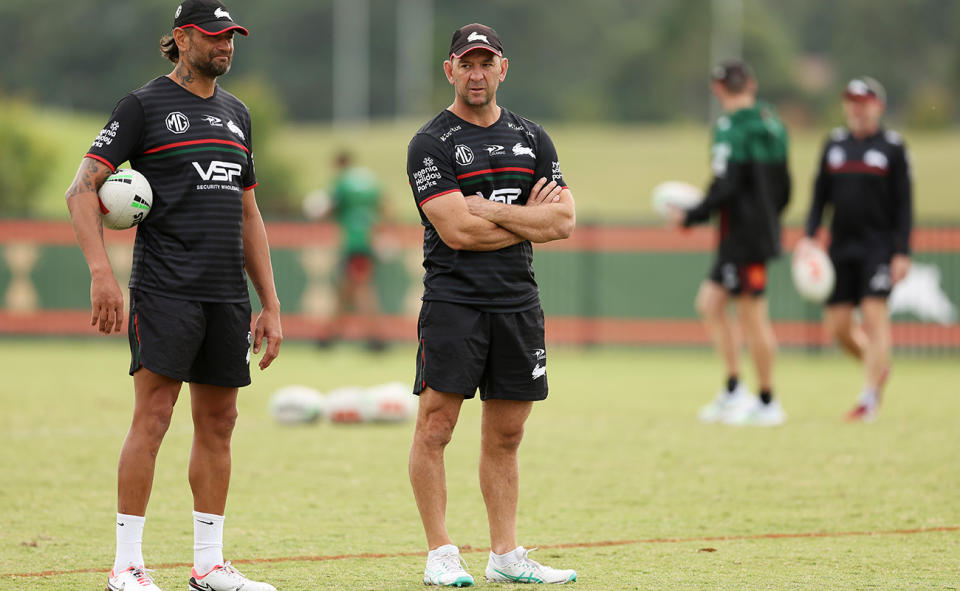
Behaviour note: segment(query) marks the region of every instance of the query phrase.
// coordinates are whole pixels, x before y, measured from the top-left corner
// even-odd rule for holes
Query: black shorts
[[[859,304],[864,297],[888,298],[892,289],[892,282],[889,261],[872,262],[868,261],[840,261],[832,260],[834,267],[836,280],[834,289],[827,301],[827,305],[838,304]]]
[[[767,280],[765,263],[761,262],[755,263],[735,263],[718,258],[709,274],[709,280],[721,286],[734,296],[746,295],[755,296],[761,296],[765,294]]]
[[[240,387],[251,383],[249,367],[251,335],[251,308],[249,302],[235,303],[201,302],[171,298],[133,288],[130,292],[130,312],[128,330],[131,353],[130,375],[134,374],[140,367],[180,381],[227,387]]]
[[[524,401],[545,400],[548,392],[544,338],[544,316],[540,306],[521,312],[501,313],[489,312],[458,304],[435,301],[423,301],[418,323],[419,345],[414,393],[418,394],[428,387],[440,392],[459,394],[472,399],[479,387],[481,400],[496,399]]]

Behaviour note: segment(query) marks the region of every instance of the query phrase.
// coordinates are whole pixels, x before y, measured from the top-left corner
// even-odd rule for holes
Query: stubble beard
[[[188,56],[188,60],[193,68],[200,74],[209,78],[216,78],[229,72],[232,64],[232,56],[227,56],[226,62],[219,62],[215,60],[217,55],[209,54],[206,58],[202,60],[192,56]]]
[[[460,95],[466,105],[475,108],[482,108],[487,106],[492,102],[494,95],[493,93],[489,92],[489,89],[485,89],[483,96],[478,99],[471,95],[469,88],[468,88]]]

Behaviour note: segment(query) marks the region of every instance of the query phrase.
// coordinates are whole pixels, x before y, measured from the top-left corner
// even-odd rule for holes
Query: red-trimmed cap
[[[449,54],[451,58],[458,58],[470,51],[477,49],[484,49],[502,57],[503,49],[498,35],[494,29],[482,24],[474,23],[463,26],[455,31],[452,38]]]
[[[218,35],[229,30],[234,30],[243,35],[249,35],[248,30],[234,22],[230,14],[224,4],[218,0],[184,0],[177,8],[174,20],[174,28],[194,28],[208,35]]]
[[[845,88],[843,95],[845,99],[858,102],[864,102],[872,100],[877,100],[884,104],[886,100],[885,88],[875,79],[867,76],[861,76],[850,81]]]

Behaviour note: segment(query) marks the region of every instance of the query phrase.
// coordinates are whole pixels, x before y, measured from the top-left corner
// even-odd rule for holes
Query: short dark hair
[[[335,158],[335,162],[338,167],[343,168],[348,167],[352,164],[353,160],[352,154],[346,150],[341,150],[336,154]]]
[[[741,93],[747,88],[749,81],[755,80],[752,70],[745,62],[738,60],[731,60],[718,64],[713,70],[711,74],[712,80],[721,84],[729,92],[735,94]]]
[[[160,51],[163,56],[175,64],[179,62],[179,49],[172,34],[168,34],[161,37],[160,42]]]

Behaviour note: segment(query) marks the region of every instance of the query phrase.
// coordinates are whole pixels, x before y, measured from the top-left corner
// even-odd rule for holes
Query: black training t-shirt
[[[422,210],[422,204],[453,191],[465,195],[478,194],[489,200],[520,206],[525,205],[534,182],[543,177],[565,186],[554,145],[544,130],[537,124],[501,108],[500,120],[488,127],[479,127],[458,117],[448,110],[444,110],[420,129],[408,146],[407,173],[424,229],[424,300],[444,301],[468,305],[490,311],[503,312],[522,311],[539,305],[539,291],[534,277],[532,245],[528,240],[496,251],[485,252],[454,250],[445,244]]]
[[[153,191],[153,202],[150,213],[137,227],[130,287],[171,297],[198,301],[245,302],[249,297],[245,272],[242,236],[242,193],[256,186],[249,111],[242,102],[218,86],[212,97],[204,99],[188,91],[164,75],[125,96],[117,105],[110,119],[94,141],[87,157],[94,158],[114,169],[125,161],[147,178]]]
[[[832,206],[830,255],[836,261],[863,261],[880,262],[889,260],[894,254],[909,254],[912,223],[912,189],[909,161],[902,136],[893,131],[881,129],[869,137],[857,139],[845,127],[834,129],[825,145],[814,189],[814,195],[806,226],[807,235],[813,236],[821,222],[826,205]]]

